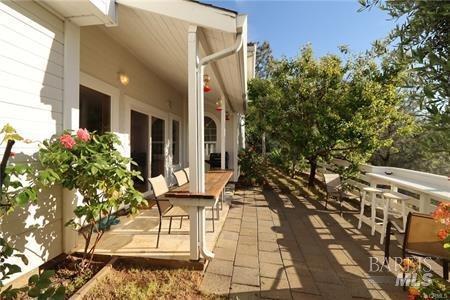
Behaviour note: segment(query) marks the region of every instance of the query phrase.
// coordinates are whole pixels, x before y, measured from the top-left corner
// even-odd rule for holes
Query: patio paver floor
[[[305,189],[302,179],[290,179],[274,169],[270,171],[270,188],[237,190],[226,220],[214,250],[216,255],[207,268],[202,286],[203,291],[228,296],[232,299],[348,299],[356,298],[371,299],[406,299],[406,294],[401,287],[395,287],[395,271],[370,272],[370,257],[384,257],[383,249],[378,243],[379,239],[378,232],[373,238],[370,234],[370,229],[366,224],[361,230],[357,229],[357,208],[346,204],[347,212],[341,217],[330,201],[328,210],[324,210],[323,203],[316,195]],[[396,246],[392,246],[391,255],[398,256],[399,252]]]

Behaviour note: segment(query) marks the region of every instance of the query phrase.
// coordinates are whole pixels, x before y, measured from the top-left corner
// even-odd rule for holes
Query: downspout
[[[205,66],[209,63],[226,57],[238,52],[241,48],[243,44],[243,37],[241,31],[237,36],[236,41],[234,45],[200,59],[198,66],[197,79],[197,94],[199,98],[197,102],[198,107],[196,108],[200,111],[204,111],[204,102],[203,79],[204,70]],[[215,256],[206,246],[205,236],[202,236],[199,241],[199,248],[201,253],[206,259],[211,260]],[[199,192],[204,192],[205,183],[204,180],[204,164],[202,162],[200,166],[199,188],[200,186]],[[204,161],[204,135],[196,137],[200,143],[200,162]],[[202,227],[204,226],[204,210],[200,215],[200,222],[199,226]],[[203,118],[200,118],[197,128],[201,128],[201,131],[203,131]]]

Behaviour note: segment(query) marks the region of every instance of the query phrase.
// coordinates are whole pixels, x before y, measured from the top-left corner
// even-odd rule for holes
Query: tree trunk
[[[314,157],[309,159],[310,168],[310,172],[309,176],[308,185],[310,187],[314,187],[315,185],[315,178],[317,166],[317,157]]]
[[[290,177],[294,179],[295,177],[296,162],[294,159],[292,162],[292,165],[290,173]]]
[[[262,149],[262,154],[264,158],[266,155],[266,135],[264,131],[261,137]]]

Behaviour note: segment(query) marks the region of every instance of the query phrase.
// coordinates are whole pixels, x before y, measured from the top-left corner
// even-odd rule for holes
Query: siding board
[[[0,129],[6,123],[11,123],[23,137],[37,142],[29,144],[18,142],[12,150],[17,153],[14,162],[32,162],[38,147],[38,142],[48,138],[62,131],[62,120],[64,29],[63,22],[35,2],[31,1],[21,2],[1,1],[0,7]],[[13,245],[24,253],[28,258],[30,263],[26,266],[20,263],[23,273],[27,272],[40,266],[45,261],[54,257],[62,252],[62,227],[61,206],[62,191],[60,187],[40,192],[37,203],[23,208],[19,208],[11,215],[5,218],[0,225],[0,236],[8,237]],[[0,147],[0,158],[4,151],[4,147]]]

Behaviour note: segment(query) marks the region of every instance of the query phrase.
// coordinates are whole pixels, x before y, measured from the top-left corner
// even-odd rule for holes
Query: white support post
[[[66,19],[64,26],[64,79],[63,86],[64,90],[63,95],[63,129],[74,130],[79,129],[79,96],[80,74],[80,28]],[[74,217],[74,210],[78,202],[77,195],[75,191],[63,189],[62,213],[63,223],[64,224]],[[77,232],[63,225],[63,251],[66,253],[70,253],[76,245],[77,237]]]
[[[225,158],[226,158],[225,154],[226,150],[225,151],[226,135],[226,101],[223,101],[223,106],[221,111],[220,128],[221,148],[221,168],[223,171],[226,167]]]
[[[197,94],[198,98],[197,103],[197,123],[198,121],[197,130],[197,138],[195,142],[197,143],[197,157],[198,163],[197,167],[198,185],[198,193],[205,193],[205,158],[204,135],[204,109],[205,111],[204,98],[203,82],[204,68],[206,67],[202,66],[199,66],[198,79],[197,84],[198,90]]]
[[[198,99],[197,95],[198,93],[198,49],[197,30],[197,26],[190,26],[188,34],[188,113],[189,135],[189,140],[191,141],[189,144],[189,175],[190,179],[189,184],[189,191],[194,193],[199,192],[198,164],[200,164],[197,153],[199,151],[197,142],[198,138],[198,121],[197,123]]]

